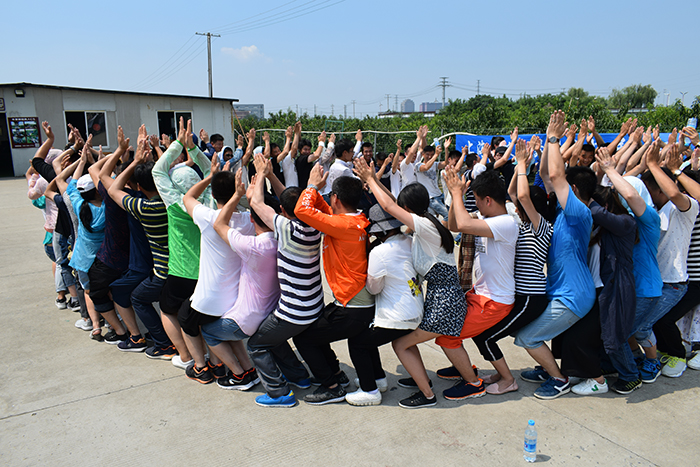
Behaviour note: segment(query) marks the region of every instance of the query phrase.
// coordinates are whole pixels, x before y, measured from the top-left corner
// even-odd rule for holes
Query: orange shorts
[[[435,339],[435,343],[441,347],[451,349],[459,348],[462,344],[463,340],[474,337],[480,334],[493,326],[508,315],[513,308],[513,304],[508,305],[496,302],[484,296],[477,295],[473,289],[465,294],[467,303],[467,314],[461,332],[459,336],[441,336]]]

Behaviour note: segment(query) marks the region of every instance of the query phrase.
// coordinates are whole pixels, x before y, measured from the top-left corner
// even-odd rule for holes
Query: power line
[[[188,53],[197,43],[199,38],[195,35],[192,35],[180,48],[159,67],[155,71],[143,78],[132,86],[132,88],[137,88],[141,87],[150,81],[159,77],[162,70],[167,69],[173,66],[173,64],[178,63],[178,59]],[[193,39],[195,40],[187,49],[180,53]]]

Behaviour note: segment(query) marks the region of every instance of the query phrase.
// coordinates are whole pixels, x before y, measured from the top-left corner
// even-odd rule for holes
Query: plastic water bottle
[[[524,459],[528,462],[536,462],[536,454],[537,432],[535,428],[535,424],[534,420],[529,420],[528,425],[525,431],[524,444]]]

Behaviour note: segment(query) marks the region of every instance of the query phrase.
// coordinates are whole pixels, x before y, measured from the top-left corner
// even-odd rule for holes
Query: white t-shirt
[[[402,182],[403,186],[407,186],[408,184],[416,182],[415,169],[415,162],[408,164],[404,162],[401,163],[399,170],[401,173]]]
[[[494,238],[484,237],[475,237],[475,247],[474,270],[476,281],[474,285],[475,292],[479,295],[487,297],[496,302],[504,304],[512,304],[514,300],[515,283],[514,274],[515,249],[519,230],[517,225],[509,214],[505,214],[482,219],[488,224]]]
[[[604,284],[600,276],[600,257],[601,249],[600,245],[597,243],[589,247],[588,254],[588,266],[596,289],[604,287]]]
[[[440,171],[440,184],[442,187],[442,191],[444,195],[444,199],[445,203],[444,204],[449,207],[452,203],[452,196],[446,184],[445,177],[445,170],[441,170],[443,171]]]
[[[294,187],[298,186],[299,182],[296,168],[294,159],[289,155],[287,155],[280,164],[284,175],[285,183],[285,187]]]
[[[346,162],[340,159],[336,159],[334,163],[330,166],[329,173],[326,183],[321,193],[323,195],[330,193],[332,189],[333,182],[338,178],[342,176],[346,176],[355,177],[352,168],[354,167],[352,162]]]
[[[438,262],[456,266],[454,254],[446,252],[442,247],[442,242],[440,234],[434,224],[428,219],[411,213],[414,222],[415,232],[412,244],[412,257],[415,270],[423,277],[427,274],[434,264]]]
[[[436,161],[427,171],[420,171],[420,168],[426,163],[422,162],[415,165],[415,172],[417,181],[423,185],[427,190],[430,198],[434,198],[442,194],[438,186],[437,177],[437,166],[438,162]]]
[[[391,192],[395,199],[397,198],[402,188],[402,183],[401,166],[399,169],[394,172],[390,172],[390,180]]]
[[[213,316],[220,316],[233,307],[238,297],[241,263],[241,259],[218,234],[214,229],[213,225],[220,211],[212,209],[204,205],[200,204],[194,207],[192,219],[199,228],[201,232],[199,270],[199,278],[191,300],[191,306],[200,313]],[[244,235],[255,235],[255,230],[249,213],[233,213],[229,226]]]
[[[374,322],[374,326],[391,329],[416,329],[422,320],[423,310],[423,299],[420,282],[412,261],[412,241],[410,237],[402,234],[390,236],[384,243],[374,248],[370,253],[368,261],[367,282],[367,289],[376,295],[376,308]]]
[[[699,206],[695,199],[688,197],[691,203],[690,209],[682,213],[670,200],[658,211],[661,219],[661,230],[657,258],[663,283],[675,283],[684,282],[688,279],[687,268],[687,257],[692,230],[698,214]]]

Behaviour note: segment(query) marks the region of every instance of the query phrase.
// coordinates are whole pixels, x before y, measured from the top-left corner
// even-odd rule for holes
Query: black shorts
[[[186,303],[189,308],[189,300],[193,293],[197,283],[196,279],[189,279],[168,275],[160,295],[160,307],[162,312],[171,315],[178,315],[180,308]]]
[[[183,331],[189,336],[196,337],[200,335],[200,326],[205,325],[220,319],[220,317],[203,314],[191,307],[191,301],[189,300],[182,305],[178,314],[178,321]]]
[[[114,307],[110,294],[110,287],[112,283],[122,277],[122,273],[108,266],[96,258],[93,263],[88,272],[88,276],[90,281],[90,289],[89,296],[93,302],[96,311],[100,313],[104,313],[112,311]]]

